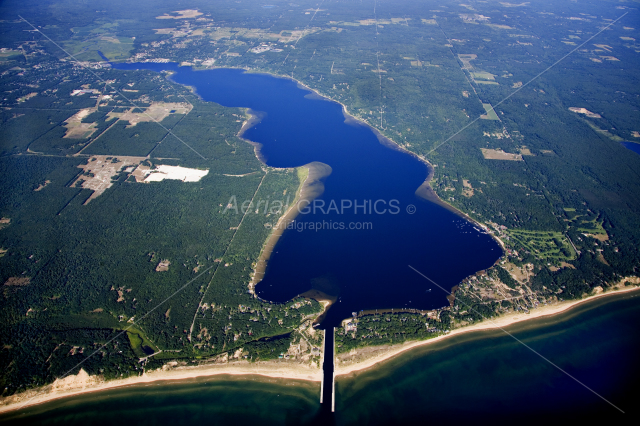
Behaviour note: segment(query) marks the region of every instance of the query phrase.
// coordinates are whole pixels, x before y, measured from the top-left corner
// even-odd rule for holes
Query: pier
[[[331,412],[335,412],[335,343],[334,338],[335,328],[331,328],[330,330],[324,330],[323,355],[323,376],[321,384],[320,404],[331,404]]]

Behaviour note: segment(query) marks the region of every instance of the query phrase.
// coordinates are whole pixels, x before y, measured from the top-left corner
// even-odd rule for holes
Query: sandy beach
[[[431,344],[461,334],[481,330],[500,329],[516,323],[566,312],[573,307],[604,297],[640,290],[640,287],[633,286],[610,291],[591,296],[581,300],[565,301],[551,305],[547,305],[531,310],[529,314],[521,313],[510,313],[491,320],[486,320],[476,324],[452,330],[450,333],[429,340],[405,342],[403,344],[364,348],[350,353],[340,354],[336,362],[335,376],[345,375],[371,368],[382,362],[414,348]],[[640,281],[637,277],[625,278],[638,285]],[[358,356],[359,351],[363,353]],[[356,360],[351,362],[350,358]]]
[[[272,231],[264,244],[254,270],[252,278],[249,284],[249,290],[254,294],[255,286],[263,279],[269,259],[277,242],[289,225],[308,204],[321,195],[324,190],[324,185],[321,180],[330,175],[332,171],[331,167],[321,162],[313,162],[300,167],[307,169],[307,174],[305,179],[300,184],[294,200],[289,208],[280,218],[276,224],[272,226]]]
[[[11,411],[61,398],[122,387],[160,381],[173,381],[220,375],[258,375],[282,379],[290,379],[320,382],[322,378],[322,369],[291,362],[275,361],[269,361],[253,363],[242,361],[225,364],[220,364],[196,366],[178,366],[149,371],[140,376],[108,381],[99,376],[89,376],[82,368],[78,374],[68,376],[61,380],[57,380],[52,384],[0,399],[0,413]]]
[[[140,376],[108,381],[99,376],[90,376],[83,369],[76,375],[57,380],[52,384],[0,399],[0,413],[11,411],[61,398],[121,387],[163,381],[182,380],[220,375],[257,375],[275,378],[321,382],[323,374],[321,369],[293,362],[269,361],[253,363],[242,361],[228,363],[191,366],[167,365],[161,369],[149,371]],[[427,340],[407,342],[403,344],[361,348],[352,353],[341,354],[336,362],[335,376],[346,375],[371,368],[379,368],[384,361],[414,348],[434,343],[459,334],[482,330],[497,329],[528,320],[560,314],[576,306],[607,296],[631,292],[639,290],[640,278],[634,277],[625,279],[632,282],[637,286],[621,288],[598,294],[579,300],[561,302],[532,309],[529,314],[521,313],[509,313],[494,319],[452,330],[446,335]],[[331,173],[331,167],[322,163],[311,163],[304,166],[310,171],[300,186],[295,201],[274,226],[273,231],[265,243],[250,285],[251,291],[262,278],[273,248],[287,225],[298,213],[297,204],[303,200],[311,200],[322,193],[322,179]],[[338,103],[342,106],[345,119],[370,127],[382,143],[416,157],[428,165],[430,172],[423,184],[416,192],[423,197],[463,216],[473,223],[478,223],[440,199],[429,185],[433,169],[426,159],[420,157],[384,136],[366,121],[349,114],[346,106],[293,79],[300,86],[317,96]],[[241,139],[244,132],[263,118],[257,113],[248,110],[248,117],[238,134]],[[260,154],[260,144],[246,140],[254,146],[257,158],[264,162]],[[326,308],[332,301],[318,297]],[[273,75],[280,78],[292,78],[287,76]]]
[[[275,378],[321,382],[323,373],[321,369],[291,362],[269,361],[253,363],[239,361],[230,363],[195,366],[173,366],[168,365],[161,369],[146,372],[140,376],[108,381],[98,376],[89,376],[83,369],[76,375],[57,380],[53,384],[0,399],[0,413],[15,410],[65,397],[127,386],[153,382],[181,380],[220,375],[258,375]],[[403,344],[364,348],[356,351],[361,353],[356,362],[349,361],[353,353],[339,355],[340,362],[336,362],[336,376],[345,375],[371,368],[379,367],[382,362],[414,348],[435,343],[459,334],[482,330],[503,328],[512,324],[565,312],[573,307],[601,298],[640,290],[639,286],[632,286],[598,294],[581,300],[561,302],[532,310],[530,314],[518,313],[507,314],[495,319],[453,330],[446,335],[423,341],[407,342]],[[640,278],[632,277],[626,279],[640,286]]]

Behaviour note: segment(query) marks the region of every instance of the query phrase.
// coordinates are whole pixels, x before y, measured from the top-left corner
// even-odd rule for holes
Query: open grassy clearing
[[[579,220],[577,216],[572,223],[573,227],[577,228],[577,230],[585,235],[596,239],[602,241],[606,241],[610,238],[607,233],[603,227],[601,222],[599,222],[595,219],[590,221],[583,220]]]
[[[113,34],[108,32],[102,27],[99,27],[88,30],[73,30],[77,36],[63,43],[65,50],[78,59],[82,61],[101,61],[105,60],[98,54],[99,50],[104,56],[110,60],[120,60],[127,59],[130,55],[131,50],[134,48],[134,44],[133,38],[127,37],[117,37]]]
[[[145,352],[145,347],[149,353],[149,349],[153,350],[153,352],[158,352],[159,349],[150,341],[143,331],[142,331],[137,327],[133,326],[127,329],[127,336],[132,349],[136,355],[141,358],[146,356],[150,354]]]
[[[18,50],[14,50],[6,48],[2,48],[1,50],[0,48],[0,61],[5,61],[10,60],[22,55],[22,52]]]
[[[482,105],[486,112],[486,114],[481,116],[482,119],[486,119],[491,120],[498,121],[500,120],[496,113],[491,104],[487,103],[483,103]]]
[[[294,43],[302,38],[321,31],[321,28],[315,27],[308,28],[305,30],[283,30],[279,32],[271,32],[268,30],[256,28],[228,27],[219,27],[206,30],[206,35],[215,41],[229,39],[237,39],[241,38],[248,39],[256,39],[264,41],[268,41],[284,43]],[[168,28],[166,29],[156,29],[156,34],[163,34],[176,33],[181,30]],[[197,33],[195,31],[187,36],[205,35],[205,32]],[[324,31],[333,32],[340,32],[342,29],[333,30],[329,29]]]
[[[602,234],[606,235],[607,234],[603,227],[601,223],[596,220],[592,220],[594,221],[582,221],[577,229],[582,232],[587,232],[593,234]],[[584,226],[588,224],[589,226]]]
[[[488,72],[480,71],[476,72],[471,73],[475,80],[495,80],[495,75]]]
[[[470,62],[471,61],[477,58],[477,54],[458,54],[459,61],[460,60],[463,64],[463,69],[473,69],[473,67]]]
[[[196,9],[185,9],[187,10],[182,10],[171,12],[178,15],[172,15],[166,14],[156,17],[156,19],[185,19],[194,18],[203,14]]]
[[[488,160],[497,160],[518,161],[523,161],[522,154],[517,154],[507,153],[501,150],[482,148],[481,149],[484,158]]]
[[[602,226],[602,222],[595,218],[590,220],[584,219],[587,215],[576,213],[576,208],[562,208],[567,213],[569,226],[577,230],[582,233],[604,241],[608,239],[608,235],[606,231]]]
[[[539,259],[553,261],[565,261],[574,260],[577,256],[566,236],[559,232],[533,231],[518,229],[510,229],[506,231],[510,238]]]
[[[171,114],[188,114],[193,107],[189,104],[185,102],[181,103],[174,103],[156,102],[152,104],[142,112],[132,112],[137,109],[132,109],[122,113],[110,112],[108,114],[109,119],[114,118],[129,122],[128,128],[135,126],[139,123],[144,122],[160,122]]]
[[[96,131],[97,127],[95,122],[88,123],[84,123],[81,121],[95,110],[92,108],[86,108],[79,111],[68,119],[66,120],[64,125],[67,130],[63,138],[71,138],[82,139],[89,138]]]
[[[594,124],[590,122],[585,120],[586,123],[596,132],[614,141],[618,142],[622,142],[624,139],[618,136],[611,133],[607,130],[606,129],[602,129]]]

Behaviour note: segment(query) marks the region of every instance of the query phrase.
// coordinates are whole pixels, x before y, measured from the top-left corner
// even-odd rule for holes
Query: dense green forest
[[[431,318],[424,314],[410,313],[391,313],[363,315],[352,321],[358,326],[354,332],[345,328],[335,329],[336,353],[344,353],[356,348],[364,346],[373,346],[403,343],[412,340],[424,340],[442,335],[448,331],[450,323],[447,311],[442,311],[440,319]]]
[[[106,69],[100,78],[125,87],[136,87],[136,95],[149,102],[136,104],[145,108],[155,100],[188,102],[193,108],[186,114],[171,114],[162,120],[162,127],[150,122],[131,125],[125,120],[109,119],[109,113],[127,111],[125,99],[81,101],[84,95],[70,95],[78,87],[100,87],[102,81],[89,73],[70,85],[59,84],[49,100],[37,102],[38,97],[20,103],[20,108],[5,110],[2,137],[0,217],[5,218],[0,236],[0,280],[3,284],[0,366],[3,372],[0,378],[5,394],[50,382],[80,364],[89,374],[102,374],[106,379],[140,374],[144,365],[137,360],[153,353],[147,368],[162,364],[165,360],[204,358],[228,352],[231,357],[241,347],[252,361],[277,358],[301,337],[291,332],[322,309],[318,301],[301,299],[282,306],[260,301],[247,292],[253,266],[271,229],[264,225],[277,220],[282,211],[250,212],[246,216],[224,213],[224,207],[232,195],[240,199],[280,199],[285,191],[294,195],[300,184],[296,171],[269,169],[257,160],[252,146],[237,137],[244,111],[202,102],[186,88],[170,84],[154,73],[125,73]],[[114,174],[111,187],[86,204],[92,191],[73,184],[82,171],[77,167],[92,160],[92,154],[106,154],[115,162],[129,155],[148,158],[142,165],[168,164],[209,170],[200,182],[165,181],[140,184],[124,171]],[[95,108],[81,122],[96,123],[97,129],[90,138],[64,138],[64,122],[82,108]],[[76,67],[62,62],[56,69],[61,81],[75,78]],[[208,310],[198,314],[192,341],[188,333],[206,289]],[[35,69],[32,81],[47,81],[51,70]],[[157,272],[158,264],[169,260],[168,270]],[[12,80],[2,81],[11,88]]]
[[[166,75],[145,71],[111,70],[100,54],[113,61],[142,60],[182,62],[197,67],[234,67],[292,77],[345,106],[349,112],[433,166],[432,187],[440,198],[483,225],[506,245],[500,264],[459,284],[454,304],[433,320],[409,313],[359,317],[357,332],[335,334],[339,350],[432,337],[448,329],[508,311],[534,309],[536,304],[580,297],[638,274],[640,258],[640,157],[618,143],[638,138],[640,115],[637,10],[618,9],[618,2],[590,0],[579,4],[536,1],[517,5],[497,2],[444,5],[416,0],[344,2],[272,1],[271,8],[254,1],[191,1],[185,6],[169,1],[101,4],[31,0],[1,2],[0,11],[6,18],[0,28],[4,51],[0,58],[2,96],[0,114],[0,279],[2,286],[0,380],[5,395],[55,379],[82,360],[86,371],[112,378],[138,374],[149,348],[156,354],[145,362],[149,369],[171,360],[208,359],[240,350],[250,360],[277,358],[301,338],[298,328],[322,309],[316,301],[301,299],[280,305],[263,302],[247,292],[253,267],[277,214],[224,215],[230,193],[241,199],[276,197],[296,191],[300,183],[295,171],[270,169],[256,159],[252,147],[237,137],[244,111],[202,102],[189,89],[172,83]],[[113,176],[110,188],[86,204],[92,190],[77,185],[81,169],[95,155],[147,157],[146,166],[171,165],[210,170],[200,182],[166,181],[141,184],[123,170]],[[188,113],[169,113],[161,121],[132,124],[116,116],[128,111],[139,112],[157,102],[189,103]],[[155,19],[179,8],[198,9],[197,18]],[[493,104],[498,120],[482,119],[485,104]],[[155,271],[163,260],[170,261],[167,271]],[[569,110],[583,107],[589,114]]]

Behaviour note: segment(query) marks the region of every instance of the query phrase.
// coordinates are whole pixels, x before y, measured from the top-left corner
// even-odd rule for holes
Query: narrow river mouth
[[[262,299],[281,304],[313,289],[336,299],[319,326],[328,332],[354,313],[382,309],[425,310],[439,308],[450,304],[446,297],[451,289],[466,277],[491,266],[502,256],[502,250],[495,240],[476,225],[437,203],[416,195],[418,188],[426,189],[424,183],[431,170],[415,156],[388,144],[373,128],[345,114],[342,105],[319,95],[292,79],[228,68],[195,71],[189,67],[179,67],[175,64],[134,63],[113,65],[118,69],[149,69],[155,71],[172,71],[171,81],[191,87],[203,100],[229,107],[241,107],[260,112],[260,120],[242,129],[241,137],[260,145],[260,157],[268,166],[282,168],[299,167],[316,161],[331,166],[331,175],[323,178],[324,192],[315,199],[306,214],[299,214],[279,239],[269,259],[263,279],[255,285],[255,294]],[[430,278],[436,285],[416,273],[409,265]]]

